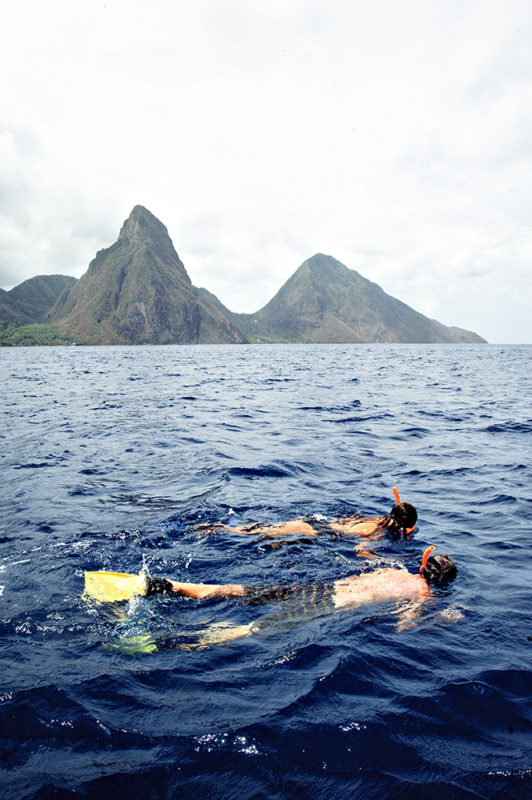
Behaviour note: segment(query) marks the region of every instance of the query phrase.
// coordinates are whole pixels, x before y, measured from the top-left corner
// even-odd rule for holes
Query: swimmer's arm
[[[202,599],[215,596],[222,597],[236,597],[245,595],[245,586],[238,584],[208,584],[179,582],[171,580],[172,590],[177,595],[189,597],[195,599]]]
[[[368,549],[365,543],[358,543],[354,548],[357,557],[363,558],[369,560],[377,560],[383,558],[380,554]],[[374,537],[375,541],[383,537],[380,536]]]
[[[424,620],[430,620],[438,621],[445,624],[455,624],[461,620],[464,615],[460,609],[456,608],[448,608],[431,614],[423,615]],[[416,608],[405,612],[401,615],[397,627],[397,631],[400,632],[416,627],[418,623],[418,619],[421,615],[421,608],[424,601],[420,601]]]
[[[397,632],[401,632],[416,627],[418,620],[421,615],[421,611],[425,601],[421,599],[417,601],[412,601],[409,605],[399,616],[397,624]]]

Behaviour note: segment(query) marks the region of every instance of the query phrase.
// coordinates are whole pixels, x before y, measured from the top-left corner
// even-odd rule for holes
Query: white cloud
[[[136,203],[144,204],[165,223],[194,283],[210,289],[234,311],[254,311],[266,303],[303,260],[318,251],[329,253],[422,312],[445,323],[473,328],[492,341],[532,341],[529,280],[532,141],[531,14],[528,2],[495,0],[456,2],[319,0],[197,0],[77,2],[4,4],[0,24],[0,285],[6,288],[34,274],[56,272],[81,275],[96,251],[116,240],[121,223]]]

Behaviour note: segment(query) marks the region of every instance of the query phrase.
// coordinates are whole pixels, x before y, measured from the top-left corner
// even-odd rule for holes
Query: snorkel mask
[[[396,502],[396,506],[391,510],[391,515],[396,523],[402,530],[404,536],[407,536],[415,530],[415,523],[417,520],[417,513],[414,507],[408,503],[401,503],[400,497],[397,488],[393,486],[393,491]],[[402,516],[406,513],[410,519],[414,521],[414,525],[410,527],[405,527],[402,520],[397,518],[397,516]],[[399,507],[399,513],[396,517],[396,511],[398,505]]]

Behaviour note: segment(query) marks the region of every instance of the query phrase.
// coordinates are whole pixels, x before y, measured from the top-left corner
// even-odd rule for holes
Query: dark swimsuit
[[[315,530],[318,535],[325,534],[337,538],[344,536],[345,532],[334,528],[331,524],[325,521],[310,516],[303,518],[303,521],[310,525]],[[360,516],[360,518],[356,517],[351,518],[355,524],[374,521],[373,519]],[[375,531],[379,526],[379,522],[375,521]]]
[[[315,585],[289,586],[253,586],[245,587],[245,598],[252,605],[267,603],[273,601],[283,601],[282,607],[279,611],[269,614],[254,622],[252,627],[256,630],[268,628],[281,625],[300,624],[302,621],[332,614],[335,610],[334,597],[335,592],[334,585]]]
[[[312,516],[303,517],[303,521],[312,527],[315,532],[319,535],[327,535],[338,536],[339,532],[332,527],[331,524],[324,520],[318,519]]]

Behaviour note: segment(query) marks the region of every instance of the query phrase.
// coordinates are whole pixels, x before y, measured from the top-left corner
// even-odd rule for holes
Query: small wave
[[[13,465],[13,469],[19,470],[24,469],[38,469],[57,466],[55,461],[44,461],[42,462],[31,462],[23,464],[19,464]]]
[[[495,496],[488,499],[482,499],[477,500],[477,505],[482,505],[501,504],[505,505],[509,504],[513,504],[517,502],[517,498],[515,496],[504,494],[499,494]]]
[[[38,531],[45,533],[52,533],[55,529],[47,523],[43,522],[44,523],[41,523],[36,526]]]
[[[291,474],[290,469],[281,467],[276,465],[266,465],[261,467],[232,467],[227,470],[228,474],[232,476],[236,476],[248,478],[269,477],[285,477]]]
[[[492,433],[528,433],[532,432],[532,419],[525,422],[520,422],[508,421],[504,423],[495,423],[485,428],[486,431]]]
[[[330,418],[326,421],[336,424],[349,423],[356,422],[354,423],[367,422],[377,421],[387,417],[391,417],[392,415],[384,413],[376,413],[374,414],[361,415],[336,418]]]
[[[408,428],[403,428],[401,432],[411,438],[421,438],[426,436],[431,432],[427,429],[422,427],[412,427]]]

